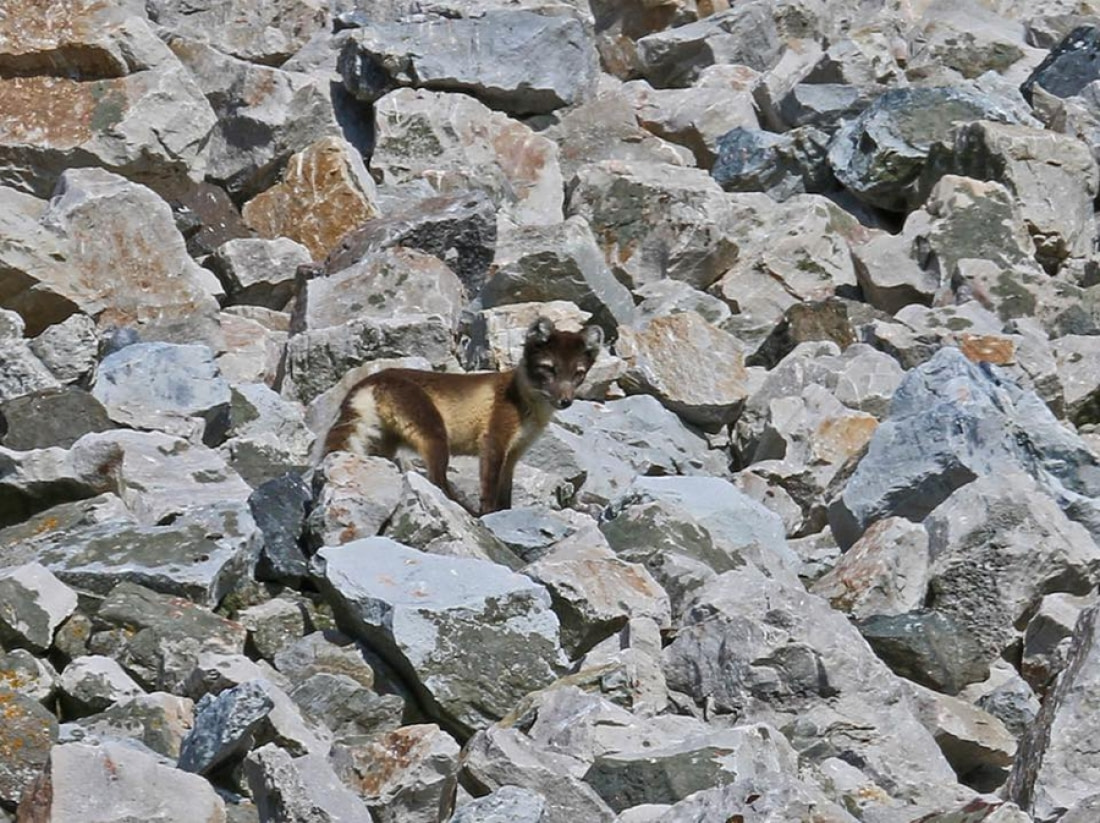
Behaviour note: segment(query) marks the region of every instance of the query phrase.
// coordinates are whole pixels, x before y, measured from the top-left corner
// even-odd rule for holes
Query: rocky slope
[[[145,0],[4,0],[0,27],[0,821],[605,822],[1085,823],[1099,816],[1100,574],[1100,268],[1094,210],[1100,179],[1100,4],[1087,0],[516,0]],[[514,509],[475,519],[425,480],[415,464],[336,453],[317,464],[316,445],[348,385],[391,363],[447,370],[509,367],[528,324],[541,313],[568,327],[597,322],[610,340],[577,404],[560,415],[518,468]],[[472,499],[477,466],[456,460],[454,485]]]

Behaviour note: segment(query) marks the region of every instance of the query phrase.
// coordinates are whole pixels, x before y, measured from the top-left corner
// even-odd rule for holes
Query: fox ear
[[[547,343],[555,330],[553,322],[548,318],[540,316],[529,328],[526,334],[525,343],[529,345],[537,345]]]
[[[582,334],[587,353],[594,358],[598,355],[600,349],[604,341],[604,336],[602,328],[596,325],[592,325],[585,328]]]

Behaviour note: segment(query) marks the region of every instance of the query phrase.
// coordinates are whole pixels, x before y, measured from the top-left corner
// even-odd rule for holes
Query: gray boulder
[[[274,704],[259,681],[252,681],[226,690],[215,696],[207,695],[195,706],[195,725],[182,742],[179,757],[179,768],[185,771],[204,774],[217,768],[228,760],[242,758],[252,747],[255,735],[262,722],[272,710]]]
[[[259,238],[231,239],[217,248],[208,264],[219,277],[230,301],[235,304],[264,306],[276,310],[282,310],[294,295],[295,277],[298,266],[311,262],[309,251],[303,246],[286,237],[269,240]]]
[[[385,538],[366,538],[338,548],[326,547],[317,554],[324,565],[318,572],[318,581],[345,628],[373,646],[398,670],[440,721],[467,733],[501,718],[521,696],[552,681],[564,663],[558,643],[559,626],[545,589],[504,568],[482,560],[424,554]],[[467,653],[472,647],[481,650],[475,657]]]
[[[186,433],[187,418],[201,418],[203,440],[213,446],[223,438],[228,425],[230,388],[218,371],[212,352],[206,346],[159,343],[136,343],[108,356],[100,363],[92,389],[93,396],[102,403],[111,419],[132,428],[165,430],[171,433]]]
[[[75,611],[77,604],[76,593],[63,584],[47,568],[36,562],[21,566],[7,567],[0,570],[0,601],[5,603],[4,613],[0,613],[0,641],[6,649],[25,647],[42,653],[51,647],[56,628]]]
[[[597,75],[597,56],[589,35],[581,21],[570,15],[546,16],[523,10],[490,9],[478,16],[453,19],[440,18],[376,25],[353,34],[341,52],[339,66],[346,87],[358,98],[371,103],[396,87],[409,87],[437,91],[461,91],[469,93],[490,107],[518,116],[545,113],[581,102],[593,93]]]
[[[919,203],[917,184],[932,145],[947,138],[951,129],[963,122],[981,120],[1033,125],[1033,121],[1020,102],[997,98],[974,87],[961,85],[954,87],[915,87],[894,89],[879,96],[870,106],[838,132],[829,151],[829,162],[838,180],[863,201],[888,210],[903,211]]]
[[[629,322],[634,315],[634,304],[630,293],[611,273],[589,225],[583,217],[573,216],[558,225],[519,227],[502,235],[496,249],[491,275],[478,295],[481,306],[488,308],[505,304],[559,300],[569,301],[590,314],[607,332]]]
[[[981,476],[1023,471],[1034,476],[1040,489],[1054,498],[1071,519],[1079,520],[1093,534],[1100,534],[1095,498],[1100,494],[1100,462],[1079,437],[1065,429],[1035,394],[1023,390],[989,366],[972,364],[957,349],[944,348],[928,361],[909,373],[895,395],[889,416],[876,430],[865,454],[839,496],[830,505],[828,522],[842,547],[850,546],[870,523],[887,516],[902,516],[918,522],[958,488]]]
[[[50,326],[29,342],[32,351],[58,380],[66,384],[81,380],[90,374],[95,366],[98,343],[95,322],[85,314],[73,314],[63,321]]]
[[[105,741],[97,745],[76,742],[57,745],[50,749],[48,763],[20,806],[20,814],[67,823],[88,820],[88,809],[95,809],[108,820],[121,822],[127,818],[154,821],[189,820],[198,823],[218,823],[225,820],[225,804],[208,782],[200,777],[174,768],[152,753],[121,741]]]
[[[1038,820],[1058,819],[1063,812],[1085,802],[1094,795],[1100,766],[1090,741],[1095,740],[1097,716],[1090,706],[1090,695],[1094,693],[1098,674],[1096,634],[1100,621],[1100,607],[1091,607],[1081,614],[1076,627],[1067,666],[1054,689],[1048,696],[1036,720],[1022,740],[1005,793]]]
[[[384,185],[396,185],[426,178],[440,194],[456,189],[485,191],[500,210],[500,216],[518,225],[548,225],[562,220],[563,184],[556,144],[503,113],[495,112],[468,95],[416,89],[396,89],[375,102],[376,132],[370,167],[381,175]]]
[[[114,659],[100,655],[89,655],[74,659],[61,671],[58,681],[59,696],[64,714],[71,718],[99,712],[122,700],[139,696],[143,693],[139,684]]]
[[[324,755],[312,754],[295,758],[275,744],[267,744],[250,753],[245,761],[244,771],[251,794],[255,799],[261,820],[304,821],[324,821],[328,823],[351,823],[370,819],[370,813],[356,794],[342,782]]]
[[[451,819],[452,823],[543,823],[546,802],[542,795],[532,790],[510,785],[505,785],[485,796],[470,801],[457,809]]]
[[[585,216],[602,249],[606,260],[616,278],[633,288],[668,277],[690,283],[698,288],[707,288],[737,259],[738,248],[733,236],[734,214],[724,194],[705,171],[649,162],[625,163],[606,161],[581,167],[569,183],[567,214]]]

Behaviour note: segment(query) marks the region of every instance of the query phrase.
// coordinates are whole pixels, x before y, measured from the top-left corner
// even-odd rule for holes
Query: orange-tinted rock
[[[175,61],[163,67],[122,77],[84,81],[63,77],[35,76],[0,79],[0,182],[49,198],[62,171],[68,167],[97,165],[141,181],[186,175],[201,166],[200,154],[215,120],[214,113],[185,69]]]
[[[963,354],[970,360],[977,363],[986,362],[996,365],[1006,365],[1016,362],[1016,343],[1011,337],[992,335],[960,334],[957,339],[958,345]]]
[[[318,141],[303,151],[291,157],[281,183],[262,193],[247,203],[242,211],[245,221],[265,238],[288,237],[307,247],[315,259],[322,260],[345,234],[378,214],[374,199],[373,183],[357,151],[341,138],[329,137]]]
[[[167,50],[151,30],[146,20],[106,0],[4,0],[4,14],[0,16],[0,75],[47,75],[86,79],[120,77],[156,64],[167,54]]]

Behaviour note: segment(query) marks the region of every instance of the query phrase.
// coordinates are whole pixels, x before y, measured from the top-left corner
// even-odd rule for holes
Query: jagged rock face
[[[0,0],[0,820],[120,823],[342,821],[389,823],[793,823],[1094,823],[1099,814],[1095,643],[1100,565],[1100,332],[1098,2],[806,0],[384,0]],[[411,379],[398,403],[411,441],[491,420],[480,454],[538,432],[511,472],[513,507],[478,517],[480,456],[448,453],[447,484],[429,482],[420,454],[325,452],[326,435],[351,387],[384,369],[520,371],[511,388],[439,408]],[[604,343],[568,408],[549,410],[527,389],[531,370],[568,382],[557,361],[522,362],[530,328],[541,316],[567,332],[599,326]],[[352,408],[370,430],[378,410],[362,399]]]

